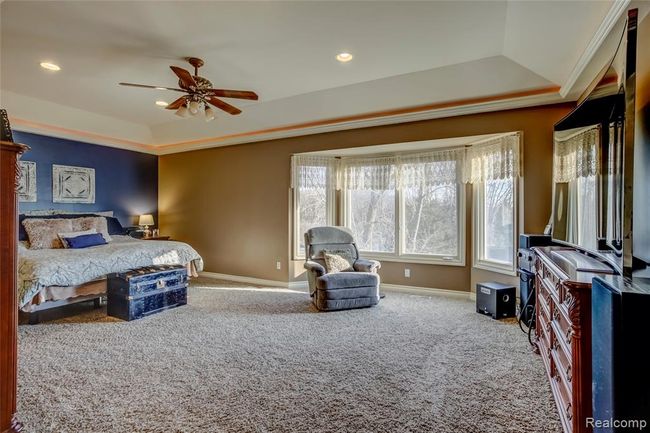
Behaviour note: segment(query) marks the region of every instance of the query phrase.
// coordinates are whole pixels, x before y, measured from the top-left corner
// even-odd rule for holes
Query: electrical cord
[[[534,322],[534,305],[530,304],[535,292],[534,290],[531,290],[520,312],[518,319],[518,324],[522,332],[526,334],[530,334],[530,330]],[[530,280],[531,276],[525,273],[520,273],[523,282],[527,284]],[[529,329],[526,330],[522,324],[522,323]],[[527,316],[530,319],[526,320]],[[531,309],[530,313],[527,312]]]
[[[529,304],[534,295],[534,291],[531,291],[521,311],[519,316],[518,321],[519,326],[523,333],[528,333],[528,332],[532,325],[534,316],[534,305]],[[528,321],[525,317],[529,317]],[[527,329],[524,329],[524,325]],[[530,313],[527,312],[530,310]]]

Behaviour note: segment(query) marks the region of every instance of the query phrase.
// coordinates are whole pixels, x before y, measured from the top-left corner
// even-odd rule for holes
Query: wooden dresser
[[[612,271],[596,272],[577,272],[571,263],[557,256],[552,252],[563,251],[576,251],[570,248],[554,247],[533,248],[536,256],[536,312],[537,316],[536,333],[537,349],[543,360],[565,433],[579,433],[592,431],[586,424],[586,418],[591,417],[592,411],[591,322],[591,281],[594,276],[610,273]]]
[[[0,141],[0,433],[16,433],[22,431],[22,425],[15,419],[16,405],[17,371],[17,330],[18,316],[16,279],[17,265],[17,202],[16,191],[18,170],[17,163],[19,156],[26,150],[27,146],[4,141]]]

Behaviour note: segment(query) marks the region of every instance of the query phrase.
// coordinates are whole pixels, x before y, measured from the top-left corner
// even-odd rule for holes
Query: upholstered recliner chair
[[[366,307],[375,305],[380,301],[379,290],[380,279],[377,271],[380,267],[380,262],[373,260],[359,259],[359,253],[350,230],[344,227],[316,227],[308,230],[305,234],[306,261],[304,266],[307,271],[310,293],[314,304],[318,310],[327,311]],[[348,269],[340,272],[333,272],[327,266],[337,259],[339,265],[342,259],[346,260],[344,267],[349,265]]]

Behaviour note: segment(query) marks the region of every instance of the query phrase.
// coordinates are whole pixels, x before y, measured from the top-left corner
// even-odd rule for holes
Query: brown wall
[[[301,263],[292,263],[290,253],[290,154],[312,151],[515,131],[523,131],[524,157],[525,232],[541,232],[548,221],[551,209],[552,125],[573,108],[571,103],[408,123],[352,130],[216,148],[162,156],[159,163],[159,214],[161,231],[193,245],[204,258],[206,271],[288,282],[301,274]],[[469,291],[471,272],[471,213],[468,206],[467,223],[467,265],[463,267],[384,262],[381,274],[385,283]],[[403,278],[404,266],[410,267],[412,278]],[[281,261],[283,270],[276,270],[275,261]]]

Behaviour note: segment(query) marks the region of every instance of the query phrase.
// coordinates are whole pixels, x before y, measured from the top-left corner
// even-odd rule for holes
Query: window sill
[[[475,263],[473,265],[474,268],[502,274],[515,277],[517,274],[516,270],[511,267],[507,266],[501,266],[495,263],[483,262]]]
[[[417,256],[410,256],[406,255],[398,256],[393,255],[364,252],[360,251],[359,254],[361,258],[370,259],[386,262],[406,263],[425,264],[444,266],[450,266],[463,267],[466,265],[464,260],[455,259],[447,260],[436,258]]]

